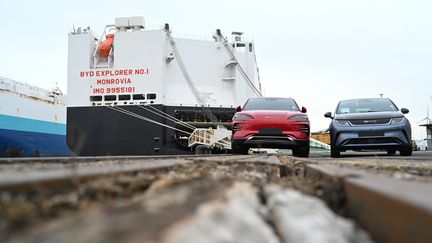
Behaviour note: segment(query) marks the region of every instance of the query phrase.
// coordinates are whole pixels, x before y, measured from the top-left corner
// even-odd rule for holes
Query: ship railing
[[[188,145],[189,147],[193,147],[199,145],[207,145],[213,147],[218,147],[222,149],[231,149],[230,136],[231,138],[231,131],[223,127],[218,127],[217,129],[209,128],[208,129],[204,128],[198,128],[194,130],[188,139]]]
[[[312,138],[310,138],[310,146],[315,148],[319,148],[323,149],[330,150],[330,145],[327,144]]]
[[[63,96],[62,92],[58,96],[59,100],[53,98],[50,91],[42,88],[25,83],[6,78],[0,76],[0,90],[2,90],[9,93],[18,95],[29,98],[46,102],[51,103],[55,103],[63,104],[65,103],[61,100]],[[57,90],[61,92],[60,89]]]

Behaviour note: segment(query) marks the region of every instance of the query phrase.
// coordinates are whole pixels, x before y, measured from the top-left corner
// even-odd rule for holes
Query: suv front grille
[[[372,125],[383,124],[387,124],[389,123],[391,119],[389,118],[382,118],[380,119],[357,119],[349,120],[349,122],[353,125]]]

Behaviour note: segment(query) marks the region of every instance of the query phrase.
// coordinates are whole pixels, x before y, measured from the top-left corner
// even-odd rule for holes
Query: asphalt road
[[[350,152],[342,152],[340,159],[368,159],[373,160],[378,159],[382,160],[383,159],[394,160],[407,161],[414,160],[412,161],[432,162],[432,151],[413,151],[412,156],[401,156],[397,153],[394,155],[389,155],[385,152],[354,152],[348,151]],[[332,159],[329,151],[311,151],[310,158],[327,159]]]
[[[346,152],[342,152],[341,157],[337,160],[353,160],[351,159],[374,160],[378,159],[381,160],[406,161],[428,162],[432,163],[432,151],[413,151],[412,156],[400,156],[398,152],[394,155],[389,155],[385,152],[379,152],[375,151],[371,152],[355,152],[350,151]],[[311,150],[309,158],[323,160],[333,160],[335,159],[330,157],[330,151],[315,150]],[[284,154],[291,155],[291,150],[282,150],[281,152]]]

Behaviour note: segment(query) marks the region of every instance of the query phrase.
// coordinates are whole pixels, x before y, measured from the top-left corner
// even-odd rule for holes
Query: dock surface
[[[0,159],[0,241],[5,242],[273,242],[432,242],[432,203],[432,153],[415,151],[411,157],[391,156],[382,153],[347,153],[336,159],[330,158],[328,152],[312,152],[310,158],[299,158],[281,154],[182,156],[136,156]]]

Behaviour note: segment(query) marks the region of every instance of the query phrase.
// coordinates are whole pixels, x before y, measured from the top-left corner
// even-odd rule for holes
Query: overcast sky
[[[322,116],[325,112],[334,110],[339,100],[352,98],[377,97],[381,94],[392,99],[398,106],[410,109],[408,116],[412,124],[414,138],[425,138],[425,131],[416,123],[426,117],[428,104],[432,110],[432,58],[432,0],[281,0],[253,1],[233,0],[204,1],[192,0],[170,1],[163,0],[153,1],[86,1],[82,0],[68,1],[40,0],[36,1],[2,0],[0,4],[0,24],[1,28],[0,43],[0,75],[9,78],[50,89],[56,82],[65,92],[67,77],[67,36],[73,27],[90,27],[99,35],[106,24],[114,23],[115,16],[144,16],[147,26],[160,26],[169,22],[174,33],[210,37],[216,28],[220,28],[226,35],[234,31],[242,31],[254,39],[261,80],[267,96],[291,96],[308,109],[313,132],[328,127],[329,120]]]

